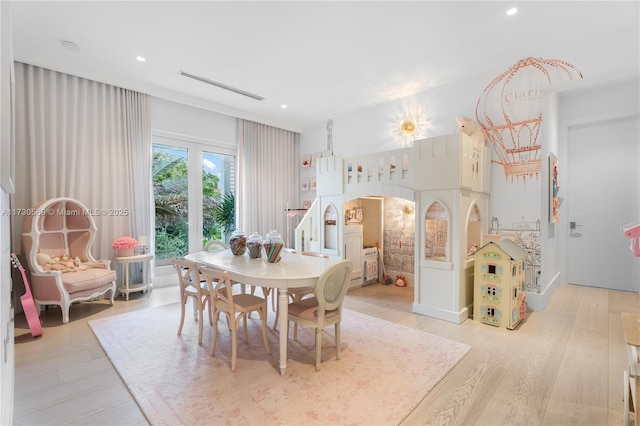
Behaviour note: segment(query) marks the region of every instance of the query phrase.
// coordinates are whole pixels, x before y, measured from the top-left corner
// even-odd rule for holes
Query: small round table
[[[118,293],[124,293],[127,301],[129,300],[129,293],[141,291],[145,292],[152,290],[152,284],[150,276],[151,268],[151,260],[155,257],[151,254],[141,254],[137,255],[124,257],[115,257],[115,263],[122,265],[122,274],[124,285],[118,288]],[[130,283],[129,265],[132,263],[143,263],[143,281],[140,283]]]

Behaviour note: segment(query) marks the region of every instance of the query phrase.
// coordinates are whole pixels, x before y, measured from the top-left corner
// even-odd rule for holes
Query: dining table
[[[264,256],[259,258],[252,258],[246,254],[240,255],[235,255],[228,249],[224,250],[193,252],[184,257],[194,262],[201,266],[222,272],[227,272],[231,280],[244,284],[270,288],[278,290],[279,317],[278,321],[280,325],[279,336],[280,359],[279,364],[281,374],[285,376],[287,364],[288,327],[288,306],[289,302],[288,289],[304,287],[315,287],[318,280],[322,273],[339,260],[305,255],[289,252],[281,252],[279,262],[269,262]]]

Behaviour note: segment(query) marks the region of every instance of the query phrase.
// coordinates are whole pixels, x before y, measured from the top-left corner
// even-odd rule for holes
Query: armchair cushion
[[[116,279],[116,271],[104,269],[91,268],[84,271],[76,271],[62,274],[62,282],[67,291],[72,294],[78,291],[92,290],[102,287],[106,284],[110,283]]]

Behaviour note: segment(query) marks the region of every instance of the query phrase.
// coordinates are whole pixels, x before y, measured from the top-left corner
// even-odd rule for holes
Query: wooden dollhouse
[[[295,232],[295,249],[321,252],[337,259],[346,258],[344,204],[359,197],[386,196],[402,198],[415,204],[414,285],[414,312],[453,322],[460,323],[470,316],[473,303],[473,250],[482,245],[482,236],[487,232],[491,156],[488,148],[465,134],[457,133],[415,141],[410,147],[346,159],[336,156],[318,158],[316,162],[316,198]]]
[[[488,242],[474,253],[475,262],[474,273],[474,304],[473,319],[484,323],[513,330],[526,316],[526,305],[524,289],[525,277],[525,260],[528,254],[525,250],[512,240],[506,238]]]

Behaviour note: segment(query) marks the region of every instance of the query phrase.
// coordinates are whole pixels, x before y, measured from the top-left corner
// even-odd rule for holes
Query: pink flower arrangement
[[[139,246],[139,244],[137,240],[131,237],[119,237],[113,242],[112,247],[115,250],[131,249],[135,248]]]

